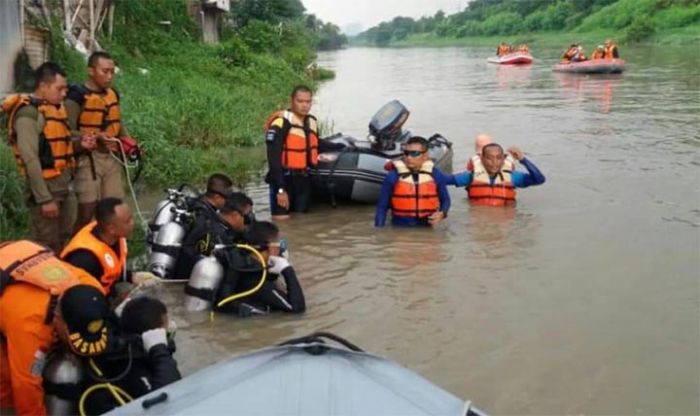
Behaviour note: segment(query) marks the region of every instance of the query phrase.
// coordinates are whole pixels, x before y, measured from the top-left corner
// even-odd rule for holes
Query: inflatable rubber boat
[[[379,197],[381,185],[387,172],[385,167],[388,161],[402,158],[402,145],[413,135],[408,131],[401,131],[402,127],[409,115],[409,111],[399,101],[395,100],[386,104],[374,115],[369,124],[370,135],[367,140],[362,140],[340,133],[320,139],[318,165],[312,176],[314,196],[316,200],[329,201],[335,206],[337,199],[365,203],[376,203]],[[453,156],[452,143],[438,133],[428,137],[430,158],[441,171],[451,173]]]
[[[446,391],[415,373],[389,360],[367,353],[344,339],[328,333],[317,333],[215,364],[107,413],[117,415],[272,415],[403,415],[484,416],[482,412],[466,401]],[[329,344],[327,340],[334,340],[339,346]]]
[[[585,61],[566,63],[560,63],[553,66],[553,71],[566,73],[589,74],[613,74],[622,73],[625,69],[625,61],[621,59],[597,59]]]
[[[515,52],[501,56],[489,57],[487,61],[494,64],[509,65],[525,65],[533,63],[533,58],[531,54],[527,53],[519,52]]]

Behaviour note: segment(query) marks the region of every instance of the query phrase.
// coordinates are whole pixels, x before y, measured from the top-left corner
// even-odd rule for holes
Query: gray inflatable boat
[[[216,364],[108,413],[114,415],[258,415],[262,416],[283,415],[315,416],[319,415],[431,415],[480,416],[485,415],[465,401],[442,389],[416,374],[386,359],[366,353],[343,339],[328,333],[318,333],[305,337],[288,341],[277,346],[260,350]],[[328,345],[327,339],[335,341],[342,346]]]
[[[312,181],[315,200],[330,201],[334,206],[338,200],[352,201],[362,203],[376,203],[379,197],[382,182],[387,173],[385,167],[388,161],[402,158],[402,145],[413,135],[408,131],[401,130],[410,113],[399,101],[393,100],[378,110],[369,123],[369,135],[367,140],[360,140],[341,133],[321,139],[319,145],[319,159],[317,169],[313,172]],[[446,173],[451,173],[453,156],[452,143],[438,133],[428,137],[430,158],[438,169]]]

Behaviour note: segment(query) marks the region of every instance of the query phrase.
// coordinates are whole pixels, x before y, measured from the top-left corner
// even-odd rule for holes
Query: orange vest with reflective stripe
[[[493,206],[503,206],[514,205],[516,201],[516,193],[515,188],[512,183],[512,171],[503,168],[497,173],[492,185],[490,176],[480,160],[473,160],[474,167],[472,183],[467,187],[468,196],[470,203],[474,205]]]
[[[433,178],[432,173],[434,167],[433,162],[429,161],[424,163],[418,173],[418,181],[414,181],[413,174],[408,168],[403,161],[394,161],[393,163],[399,175],[399,179],[394,186],[391,201],[392,215],[403,217],[425,218],[439,210],[440,205],[437,186]]]
[[[286,132],[284,140],[281,158],[281,163],[283,168],[289,170],[303,170],[316,167],[318,162],[318,134],[317,121],[315,117],[311,115],[306,116],[305,119],[301,119],[291,111],[284,111],[282,116],[272,121],[269,125],[281,127],[283,132]],[[280,126],[278,120],[282,120],[282,125]]]
[[[120,238],[119,243],[119,255],[109,246],[97,238],[93,233],[97,223],[93,221],[82,228],[69,242],[63,250],[60,258],[65,259],[72,253],[78,250],[86,250],[92,253],[98,260],[102,267],[104,273],[100,276],[94,276],[101,284],[108,294],[116,282],[124,272],[126,264],[127,254],[127,246],[125,238]]]
[[[0,242],[0,272],[2,279],[0,286],[0,293],[9,284],[16,282],[28,283],[43,289],[52,295],[60,297],[66,290],[75,285],[82,284],[95,279],[87,278],[87,273],[62,261],[48,248],[28,240]],[[103,289],[96,282],[92,285],[104,293]]]
[[[26,176],[26,168],[20,154],[14,125],[17,111],[22,107],[29,105],[36,107],[40,115],[38,122],[43,121],[43,128],[39,138],[39,158],[42,170],[43,179],[51,179],[61,175],[64,170],[74,166],[72,141],[70,129],[67,122],[67,113],[63,104],[56,106],[27,95],[13,95],[6,97],[2,105],[3,111],[9,112],[8,123],[8,138],[12,148],[20,176]]]
[[[78,127],[81,133],[95,133],[104,132],[110,137],[118,137],[121,127],[121,116],[119,102],[119,96],[114,89],[109,88],[102,93],[93,91],[88,89],[84,86],[72,86],[82,94],[84,99],[78,121]]]

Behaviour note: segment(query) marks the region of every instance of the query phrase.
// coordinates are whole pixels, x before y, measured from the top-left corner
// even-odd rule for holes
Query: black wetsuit
[[[286,290],[280,289],[277,284],[278,275],[269,273],[261,288],[256,292],[239,300],[229,303],[218,309],[225,312],[237,313],[242,316],[247,316],[253,307],[253,313],[271,310],[292,313],[301,313],[305,311],[305,301],[304,294],[294,269],[290,266],[283,270],[281,275],[285,282]],[[258,261],[250,255],[239,250],[232,250],[222,255],[217,256],[218,260],[223,263],[226,271],[223,279],[216,293],[216,303],[234,294],[242,293],[255,287],[260,281],[262,270]]]

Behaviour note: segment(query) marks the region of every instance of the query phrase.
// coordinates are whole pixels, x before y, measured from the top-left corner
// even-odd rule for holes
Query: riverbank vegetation
[[[240,184],[245,183],[251,173],[260,169],[264,161],[263,152],[252,152],[246,148],[262,143],[264,121],[269,113],[284,106],[294,85],[301,83],[314,84],[316,78],[330,78],[333,74],[311,66],[318,48],[329,49],[341,47],[347,41],[336,26],[306,13],[300,0],[241,0],[234,2],[221,30],[221,42],[215,46],[200,43],[200,31],[194,18],[188,14],[187,2],[170,0],[120,0],[115,9],[113,36],[98,34],[99,43],[116,59],[119,69],[114,86],[120,91],[126,127],[145,149],[146,157],[142,179],[156,187],[187,182],[199,187],[209,174],[216,171],[228,173]],[[3,140],[1,147],[3,183],[0,187],[0,229],[3,239],[26,234],[26,215],[23,196],[23,183],[17,175],[10,149]],[[72,83],[84,82],[86,71],[84,58],[65,45],[58,19],[49,29],[52,35],[51,58],[65,67]]]
[[[517,42],[523,41],[546,42],[559,38],[559,45],[566,43],[572,38],[579,39],[589,34],[601,35],[596,40],[601,41],[601,37],[613,37],[624,42],[697,43],[700,39],[700,0],[484,0],[470,2],[463,11],[448,16],[441,12],[415,20],[407,17],[397,17],[390,21],[381,23],[351,39],[352,45],[383,46],[405,46],[409,45],[438,46],[472,44],[487,44],[494,45],[507,38]]]

